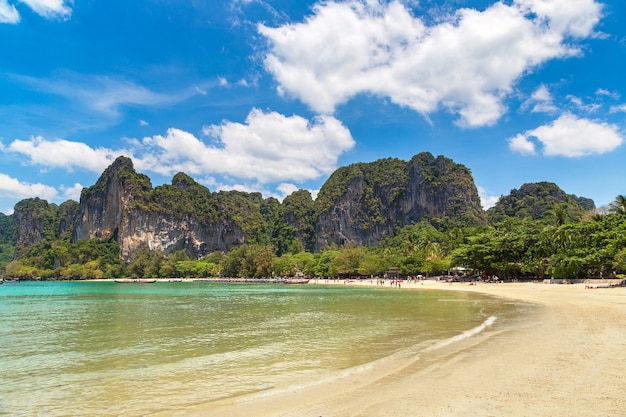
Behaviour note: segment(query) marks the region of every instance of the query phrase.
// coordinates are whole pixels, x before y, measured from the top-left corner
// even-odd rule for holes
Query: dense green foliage
[[[30,243],[35,243],[44,240],[49,242],[54,241],[57,237],[58,226],[57,219],[58,206],[55,204],[50,204],[45,200],[36,198],[22,200],[15,205],[14,210],[14,219],[16,223],[20,222],[29,225],[29,229],[34,235],[28,236],[22,235],[19,230],[16,230],[16,255],[21,256],[27,248]]]
[[[13,214],[8,216],[0,212],[0,244],[8,244],[15,245],[15,227]]]
[[[15,244],[15,228],[13,215],[8,216],[0,212],[0,271],[2,271],[11,260],[13,256]]]
[[[609,215],[595,217],[586,221],[563,224],[559,226],[547,225],[540,221],[509,219],[490,227],[475,231],[467,236],[464,243],[454,250],[452,260],[455,265],[461,265],[503,277],[549,277],[575,279],[580,278],[607,277],[626,272],[626,215]]]
[[[414,156],[410,162],[412,169],[420,171],[422,179],[432,193],[437,194],[439,199],[445,199],[445,204],[439,203],[445,207],[446,212],[441,220],[449,219],[457,226],[467,228],[486,223],[485,215],[480,202],[471,172],[467,167],[455,163],[450,159],[440,155],[435,158],[428,152],[423,152]],[[469,193],[474,194],[472,199],[467,198]],[[435,193],[436,189],[444,192]]]
[[[218,220],[218,211],[217,202],[210,191],[205,187],[197,183],[190,177],[183,173],[179,173],[174,176],[171,185],[164,185],[156,187],[147,197],[145,202],[147,211],[152,212],[169,215],[175,218],[180,218],[184,216],[190,216],[195,217],[204,223],[208,224]]]
[[[55,279],[64,278],[68,279],[111,278],[123,276],[123,267],[119,258],[119,247],[117,242],[94,239],[87,241],[80,241],[75,245],[66,240],[55,240],[54,242],[42,241],[27,248],[21,257],[7,265],[5,272],[6,276],[33,279]]]
[[[496,205],[487,211],[490,222],[495,223],[500,222],[510,217],[522,219],[540,220],[550,224],[562,224],[567,222],[580,220],[586,211],[593,209],[593,202],[587,199],[565,194],[556,184],[547,182],[523,184],[520,189],[515,189],[511,191],[510,195],[501,197]]]
[[[348,220],[350,224],[354,225],[363,231],[385,221],[382,214],[384,208],[392,205],[400,195],[404,192],[408,178],[407,162],[392,158],[388,158],[369,163],[358,163],[337,169],[325,183],[320,190],[318,197],[315,203],[318,214],[331,208],[350,187],[353,182],[361,181],[360,185],[361,189],[360,201],[355,205],[355,209]],[[379,192],[386,189],[385,193]]]
[[[315,244],[315,204],[309,191],[300,189],[296,191],[284,199],[282,204],[284,208],[283,217],[286,223],[295,228],[295,233],[305,249],[312,252]],[[299,251],[290,250],[294,253]]]

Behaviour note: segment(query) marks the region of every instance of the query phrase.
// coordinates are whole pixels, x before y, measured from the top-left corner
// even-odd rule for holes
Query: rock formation
[[[398,228],[426,218],[469,226],[486,223],[475,184],[468,169],[442,156],[435,158],[429,153],[420,153],[407,162],[391,158],[343,167],[335,171],[322,187],[315,202],[308,191],[300,190],[287,197],[282,203],[273,198],[263,199],[262,194],[233,191],[212,192],[182,172],[173,177],[172,183],[153,188],[149,178],[136,172],[130,159],[122,156],[106,169],[94,185],[83,190],[79,204],[71,201],[58,206],[38,199],[23,200],[15,206],[16,248],[22,249],[46,239],[53,240],[71,234],[73,243],[94,238],[117,241],[120,247],[120,258],[126,262],[132,261],[135,252],[144,245],[153,251],[169,252],[182,250],[196,259],[215,251],[227,251],[244,243],[274,244],[277,252],[285,253],[296,238],[306,250],[319,250],[332,244],[378,245],[383,238]]]
[[[178,174],[174,179],[171,186],[163,186],[153,190],[150,181],[146,176],[136,173],[131,160],[121,156],[105,171],[94,186],[83,190],[77,217],[75,221],[73,240],[97,238],[112,238],[117,240],[120,246],[120,257],[125,261],[130,261],[134,252],[142,245],[147,245],[150,250],[168,252],[183,250],[193,257],[199,257],[217,250],[229,251],[233,246],[244,243],[243,230],[227,215],[220,218],[211,218],[206,214],[198,213],[198,198],[192,194],[198,189],[205,194],[207,199],[212,199],[211,193],[184,174]]]
[[[316,225],[316,250],[332,244],[342,245],[349,242],[359,245],[375,245],[386,235],[392,233],[395,228],[421,221],[426,216],[439,219],[448,218],[453,221],[463,221],[468,225],[484,224],[486,220],[472,176],[468,169],[442,156],[435,158],[429,153],[420,153],[407,162],[396,159],[384,159],[369,164],[359,163],[338,169],[321,188],[317,202],[318,214]]]

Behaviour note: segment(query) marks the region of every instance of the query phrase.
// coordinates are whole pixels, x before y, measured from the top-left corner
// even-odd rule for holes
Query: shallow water
[[[455,337],[471,337],[469,330],[481,331],[487,326],[507,326],[525,312],[526,306],[473,294],[317,285],[307,286],[195,283],[118,284],[110,282],[21,282],[0,287],[0,415],[92,416],[143,415],[160,411],[182,409],[196,404],[243,395],[260,395],[315,378],[330,378],[345,370],[352,370],[397,353],[413,354]]]

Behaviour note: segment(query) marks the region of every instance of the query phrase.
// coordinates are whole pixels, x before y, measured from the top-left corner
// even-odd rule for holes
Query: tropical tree
[[[613,214],[622,215],[626,214],[626,195],[618,195],[615,200],[614,202],[609,204],[609,211]]]

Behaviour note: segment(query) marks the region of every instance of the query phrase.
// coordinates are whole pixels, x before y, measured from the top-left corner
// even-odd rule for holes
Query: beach
[[[384,365],[321,384],[302,384],[284,392],[265,393],[220,403],[204,404],[169,415],[204,416],[280,416],[284,417],[399,416],[626,416],[626,363],[623,358],[626,341],[626,288],[586,288],[585,284],[562,285],[535,283],[470,284],[427,281],[412,283],[404,282],[398,291],[416,291],[432,289],[477,292],[538,305],[523,325],[509,330],[491,331],[487,329],[473,336],[423,352],[411,359],[404,358],[390,359]],[[373,285],[367,279],[339,285]]]

